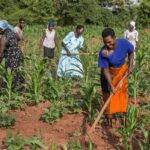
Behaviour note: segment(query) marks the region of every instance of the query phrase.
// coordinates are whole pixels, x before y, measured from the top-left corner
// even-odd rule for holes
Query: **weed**
[[[13,116],[5,114],[0,114],[0,127],[8,128],[9,127],[14,125],[16,120],[15,119]]]

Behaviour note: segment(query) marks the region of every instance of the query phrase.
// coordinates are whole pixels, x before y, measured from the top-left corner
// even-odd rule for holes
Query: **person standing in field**
[[[112,92],[114,94],[105,112],[108,125],[111,126],[113,125],[113,120],[116,126],[118,121],[116,121],[115,114],[119,113],[123,113],[123,114],[127,112],[128,104],[128,80],[127,78],[123,80],[122,85],[118,88],[120,89],[116,89],[116,87],[119,81],[123,78],[125,74],[131,74],[133,69],[134,48],[134,47],[128,40],[124,39],[116,39],[115,33],[113,29],[111,28],[105,28],[102,32],[102,36],[104,44],[104,45],[99,53],[98,65],[101,69],[101,79],[102,93],[104,102],[106,102]],[[128,57],[128,62],[126,61],[127,59]]]
[[[43,46],[44,54],[44,58],[53,59],[54,57],[55,52],[55,48],[57,45],[57,38],[55,29],[56,27],[56,21],[55,23],[53,20],[49,21],[47,29],[46,28],[43,34],[43,36],[41,42]]]
[[[136,53],[135,52],[137,48],[138,41],[139,39],[138,40],[138,35],[139,35],[137,30],[136,29],[135,22],[133,21],[131,21],[129,25],[129,29],[125,31],[124,36],[124,38],[128,40],[134,47],[134,64],[135,66]]]
[[[15,26],[14,31],[16,34],[17,40],[20,42],[22,42],[24,39],[23,31],[25,27],[25,19],[24,18],[20,18],[18,23],[16,27]]]
[[[23,59],[23,55],[21,50],[19,49],[18,42],[17,38],[14,32],[8,27],[10,27],[8,23],[6,22],[0,21],[0,63],[4,57],[5,61],[5,65],[6,69],[10,69],[13,75],[13,85],[15,88],[18,84],[19,87],[21,82],[22,83],[24,80],[22,76],[19,71],[19,67],[22,65]]]
[[[83,76],[83,67],[81,61],[79,57],[79,50],[83,48],[84,38],[83,39],[82,35],[84,31],[84,26],[80,25],[79,25],[75,28],[77,29],[73,32],[68,33],[68,35],[64,38],[62,42],[62,46],[61,57],[60,56],[57,72],[58,77],[71,77],[75,78],[77,77],[82,78]]]

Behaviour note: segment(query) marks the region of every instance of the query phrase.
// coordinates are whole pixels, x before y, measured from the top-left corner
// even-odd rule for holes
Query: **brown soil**
[[[81,133],[82,129],[83,126],[82,126],[84,118],[84,114],[68,114],[63,117],[59,120],[51,125],[47,123],[40,121],[41,114],[43,113],[46,108],[50,106],[50,102],[44,102],[46,103],[42,103],[37,106],[26,106],[24,110],[19,110],[11,111],[11,114],[15,116],[17,121],[16,122],[15,126],[10,129],[0,129],[0,147],[2,146],[5,140],[7,135],[10,131],[14,134],[18,133],[25,137],[31,137],[35,135],[42,137],[42,138],[47,146],[50,147],[51,144],[54,143],[61,145],[67,144],[66,143],[70,140],[76,138],[80,139],[81,135],[77,133]],[[95,145],[95,149],[98,150],[111,150],[115,148],[111,145],[115,144],[113,140],[113,138],[109,139],[103,138],[103,133],[105,130],[101,128],[96,130],[97,131],[91,135],[92,139],[91,139]]]

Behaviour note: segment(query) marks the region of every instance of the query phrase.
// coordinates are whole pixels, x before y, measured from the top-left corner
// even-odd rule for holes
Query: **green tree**
[[[144,27],[149,27],[150,25],[150,1],[149,0],[145,0],[140,4],[138,12],[138,16],[137,20],[139,24],[140,24]]]
[[[101,15],[100,12],[100,8],[99,4],[97,0],[93,1],[94,0],[65,0],[63,1],[59,1],[59,4],[58,15],[61,16],[62,24],[70,24],[89,23],[98,24],[100,20]]]

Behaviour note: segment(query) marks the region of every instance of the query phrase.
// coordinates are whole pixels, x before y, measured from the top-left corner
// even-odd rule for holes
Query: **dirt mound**
[[[11,115],[12,113],[16,118],[16,122],[15,126],[10,129],[0,129],[0,145],[2,145],[3,141],[5,141],[8,132],[10,131],[15,134],[19,133],[20,134],[25,137],[31,137],[34,135],[40,136],[46,144],[48,146],[52,145],[51,144],[51,143],[55,143],[61,145],[65,144],[70,140],[76,136],[77,137],[81,136],[80,132],[82,127],[84,117],[83,114],[68,114],[63,117],[55,123],[51,125],[47,123],[40,121],[41,114],[43,113],[46,108],[50,106],[50,102],[44,102],[46,103],[42,103],[37,106],[27,106],[26,105],[25,110],[21,111],[22,110],[11,111]],[[102,129],[98,129],[92,136],[92,140],[95,145],[97,150],[105,150],[109,149],[110,150],[114,148],[109,144],[107,140],[103,139],[102,134]]]

